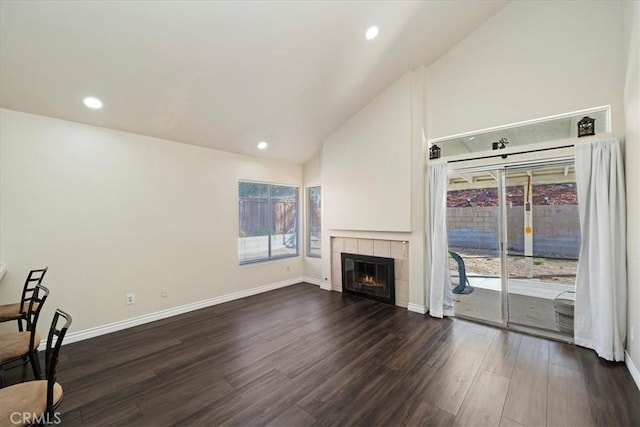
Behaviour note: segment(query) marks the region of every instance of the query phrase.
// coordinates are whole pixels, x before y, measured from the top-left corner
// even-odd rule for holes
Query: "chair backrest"
[[[31,270],[28,275],[24,285],[22,294],[21,299],[20,313],[24,313],[29,304],[29,302],[34,291],[36,286],[41,284],[46,273],[48,269],[48,266],[43,269]]]
[[[56,371],[59,353],[61,345],[69,327],[72,323],[72,319],[70,315],[60,309],[56,309],[48,335],[45,356],[45,364],[47,384],[47,410],[51,411],[54,406],[53,396],[54,386],[56,382]]]
[[[466,275],[466,270],[464,262],[462,257],[457,253],[449,251],[449,255],[455,260],[458,266],[459,280],[459,284],[451,291],[455,294],[459,294],[463,293],[468,283],[468,279]]]
[[[30,350],[34,350],[40,344],[35,342],[37,325],[40,314],[46,300],[50,292],[46,287],[38,284],[35,287],[30,298],[26,318],[26,331],[30,333]]]

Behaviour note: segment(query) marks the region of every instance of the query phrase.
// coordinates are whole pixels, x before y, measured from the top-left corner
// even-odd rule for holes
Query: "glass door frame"
[[[499,226],[500,231],[499,236],[499,249],[501,268],[501,296],[502,318],[502,326],[507,328],[510,324],[509,319],[508,278],[507,251],[508,246],[507,237],[508,239],[506,204],[506,165],[502,165],[497,171],[498,182]]]
[[[496,172],[498,199],[498,244],[499,256],[501,265],[500,272],[501,322],[496,322],[480,319],[471,319],[508,329],[517,330],[569,342],[573,342],[566,337],[558,336],[551,331],[546,331],[524,325],[510,323],[509,318],[508,278],[507,249],[508,245],[507,238],[506,181],[506,176],[509,171],[529,168],[559,165],[575,161],[575,155],[560,155],[543,159],[534,159],[509,162],[496,157],[497,162],[491,162],[475,167],[467,165],[459,167],[448,163],[447,176],[477,172]],[[471,159],[466,163],[472,163]]]
[[[506,199],[504,188],[505,188],[504,165],[485,165],[477,167],[469,167],[457,168],[448,166],[447,176],[462,174],[467,174],[477,172],[492,172],[496,173],[497,188],[498,200],[498,250],[500,261],[500,309],[501,307],[500,319],[498,322],[480,318],[474,318],[455,315],[455,304],[454,307],[454,314],[456,317],[467,318],[489,324],[506,328],[509,326],[508,319],[508,299],[506,293],[508,283],[506,258],[506,240],[507,236],[505,203]]]

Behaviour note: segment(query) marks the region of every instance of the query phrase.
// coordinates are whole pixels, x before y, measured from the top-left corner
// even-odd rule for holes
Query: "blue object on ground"
[[[461,256],[455,252],[449,251],[449,255],[455,260],[458,265],[459,283],[452,291],[455,294],[469,294],[473,292],[474,288],[470,286],[466,273],[464,262]]]

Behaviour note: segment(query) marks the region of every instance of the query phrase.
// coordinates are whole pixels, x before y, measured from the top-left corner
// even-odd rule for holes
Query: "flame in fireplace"
[[[359,279],[360,284],[365,286],[376,287],[380,287],[380,288],[384,287],[384,284],[376,281],[374,276],[366,275],[362,275]]]

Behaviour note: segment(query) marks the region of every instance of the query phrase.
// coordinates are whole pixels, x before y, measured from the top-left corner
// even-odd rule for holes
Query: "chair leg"
[[[39,351],[35,350],[31,352],[30,351],[29,356],[33,370],[35,379],[38,380],[42,379],[41,372],[41,370],[38,356],[38,352]]]

